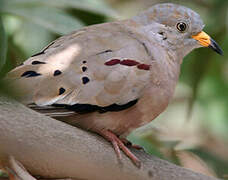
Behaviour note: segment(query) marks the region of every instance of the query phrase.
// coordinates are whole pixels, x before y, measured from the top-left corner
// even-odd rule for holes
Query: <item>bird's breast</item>
[[[67,118],[68,123],[73,122],[73,124],[81,127],[85,129],[95,131],[103,129],[107,129],[112,131],[118,135],[127,135],[133,130],[152,121],[154,119],[161,113],[165,110],[173,95],[178,78],[178,72],[175,77],[171,77],[168,72],[160,74],[159,71],[164,71],[164,69],[158,66],[150,75],[150,79],[147,86],[143,91],[142,96],[138,100],[136,104],[126,109],[120,111],[114,112],[113,111],[104,113],[95,112],[90,114],[78,115],[71,118]]]

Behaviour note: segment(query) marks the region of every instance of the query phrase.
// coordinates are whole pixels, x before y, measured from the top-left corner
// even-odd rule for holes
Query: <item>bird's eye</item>
[[[186,31],[187,27],[187,24],[183,22],[178,22],[180,23],[177,23],[176,27],[180,33],[181,31],[182,33]]]

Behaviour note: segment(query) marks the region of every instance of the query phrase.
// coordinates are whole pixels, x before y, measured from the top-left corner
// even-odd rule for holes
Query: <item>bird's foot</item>
[[[139,159],[125,146],[124,142],[120,141],[122,140],[118,138],[114,133],[109,130],[101,130],[97,132],[107,140],[111,142],[113,146],[119,160],[121,160],[122,159],[120,149],[130,158],[135,165],[139,168],[141,167],[141,163]]]
[[[142,147],[141,146],[136,144],[132,144],[130,141],[125,138],[120,138],[120,139],[125,145],[125,146],[139,150],[142,150],[144,148]]]

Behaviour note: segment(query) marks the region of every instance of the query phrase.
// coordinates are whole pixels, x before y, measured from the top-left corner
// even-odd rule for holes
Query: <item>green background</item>
[[[38,52],[51,41],[60,36],[87,25],[127,18],[137,14],[140,11],[159,2],[173,2],[187,6],[193,9],[199,13],[206,24],[205,31],[219,43],[224,52],[224,56],[220,56],[208,49],[197,49],[186,57],[183,63],[180,80],[176,89],[175,95],[167,110],[150,124],[137,130],[129,136],[129,140],[141,145],[150,153],[173,162],[182,166],[213,176],[228,179],[228,52],[228,0],[181,0],[177,1],[145,0],[108,0],[104,1],[100,0],[0,0],[0,79],[3,78],[4,74],[25,60],[33,54]],[[4,88],[4,83],[0,80],[0,92],[9,91]]]

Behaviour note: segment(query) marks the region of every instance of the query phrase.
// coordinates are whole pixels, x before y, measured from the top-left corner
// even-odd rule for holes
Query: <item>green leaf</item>
[[[40,51],[43,47],[47,46],[53,39],[54,38],[52,33],[46,29],[38,25],[34,24],[30,22],[25,21],[21,23],[13,37],[13,42],[18,46],[19,46],[26,56],[27,57],[31,56],[31,55],[36,53]]]
[[[5,13],[8,13],[19,16],[36,24],[40,25],[53,32],[61,35],[66,34],[82,27],[84,25],[79,20],[71,16],[62,10],[56,9],[58,8],[39,7],[33,6],[29,8],[28,7],[20,6],[11,6],[5,5],[4,9],[0,9]]]
[[[54,6],[58,7],[67,8],[74,8],[82,10],[89,11],[91,12],[105,15],[109,17],[117,18],[118,16],[116,12],[111,8],[103,1],[99,0],[49,0],[48,3],[49,3]],[[44,0],[42,1],[45,1],[46,3],[48,2]]]
[[[71,8],[78,9],[91,12],[105,15],[109,17],[116,18],[118,17],[117,13],[111,8],[102,0],[2,0],[2,3],[6,6],[22,5],[25,6],[33,5],[44,6],[48,6],[60,8]]]
[[[0,17],[0,72],[1,70],[4,65],[6,60],[7,46],[7,38],[4,28],[1,16]]]
[[[218,176],[222,178],[223,176],[228,174],[228,165],[227,158],[224,157],[223,159],[222,157],[215,155],[217,154],[213,153],[210,152],[206,149],[201,148],[201,149],[188,150],[191,152],[195,154],[205,161],[205,162],[213,168]]]

